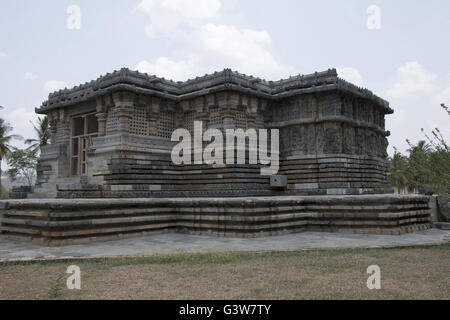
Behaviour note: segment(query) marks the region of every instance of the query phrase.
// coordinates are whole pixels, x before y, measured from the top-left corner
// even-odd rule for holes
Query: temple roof
[[[276,81],[268,81],[243,74],[228,69],[193,79],[176,82],[144,73],[125,68],[102,76],[97,79],[69,89],[65,89],[49,94],[48,100],[43,103],[41,107],[36,109],[37,113],[44,114],[53,109],[72,105],[95,98],[104,94],[122,90],[135,92],[141,94],[148,94],[171,100],[178,101],[224,90],[233,90],[272,100],[277,100],[300,94],[333,90],[339,90],[346,91],[375,102],[388,113],[393,112],[387,101],[373,94],[370,90],[358,87],[338,77],[336,69],[332,69],[307,75],[299,75]]]

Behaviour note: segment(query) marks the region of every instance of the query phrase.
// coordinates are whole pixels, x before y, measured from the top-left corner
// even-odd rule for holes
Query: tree
[[[431,133],[431,135],[424,133],[433,150],[429,157],[428,166],[424,163],[419,163],[426,171],[430,178],[428,182],[429,188],[437,193],[446,194],[450,194],[450,148],[439,128],[435,128]],[[441,106],[450,117],[450,112],[448,108],[445,104],[441,104]],[[423,128],[421,132],[425,132]]]
[[[409,158],[403,155],[395,149],[395,152],[393,157],[389,159],[390,161],[391,181],[393,186],[397,187],[400,190],[409,190],[413,185],[413,179],[409,165]]]
[[[427,142],[423,140],[420,141],[416,144],[418,145],[411,145],[410,143],[410,149],[407,150],[410,156],[411,157],[412,157],[417,154],[428,154],[433,151],[431,145],[427,144]]]
[[[7,158],[10,169],[6,172],[11,181],[16,181],[18,177],[22,177],[26,178],[29,186],[32,186],[35,173],[36,167],[38,163],[37,151],[28,149],[22,150],[23,149],[14,148],[14,150],[9,153]]]
[[[427,141],[420,141],[414,146],[408,139],[407,142],[410,147],[407,157],[395,151],[394,157],[390,159],[392,181],[393,185],[400,188],[410,187],[422,187],[435,193],[446,194],[450,194],[450,148],[443,135],[437,127],[429,134],[425,133],[424,129],[421,130],[425,135]],[[450,117],[450,111],[443,103],[441,106],[447,113]]]
[[[50,136],[50,131],[49,120],[47,116],[43,118],[38,117],[37,124],[33,124],[33,122],[30,123],[33,125],[34,130],[37,135],[38,139],[29,139],[25,140],[25,144],[26,144],[30,145],[29,149],[33,151],[36,151],[40,149],[40,147],[45,146],[49,144]]]
[[[2,177],[1,162],[7,157],[11,151],[12,147],[11,148],[10,142],[14,139],[19,139],[20,137],[16,135],[10,135],[8,134],[12,131],[12,127],[4,119],[0,118],[0,190],[1,188],[1,175]]]
[[[409,154],[409,166],[412,177],[412,181],[415,187],[419,187],[420,186],[424,187],[429,184],[430,177],[427,168],[429,164],[429,160],[430,156],[433,152],[432,146],[428,144],[423,140],[418,142],[417,145],[413,145],[408,139],[407,141],[410,147],[411,148],[407,150]]]

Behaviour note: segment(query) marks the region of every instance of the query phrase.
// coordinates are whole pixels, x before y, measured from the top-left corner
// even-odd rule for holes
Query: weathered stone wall
[[[335,115],[345,110],[337,93],[321,96],[309,95],[298,97],[276,104],[246,95],[227,92],[184,101],[170,108],[177,116],[169,132],[179,127],[192,131],[194,121],[203,121],[205,127],[223,128],[260,128],[267,123],[267,127],[281,129],[281,164],[280,173],[288,176],[288,186],[286,191],[271,188],[269,178],[260,175],[259,166],[249,165],[228,165],[224,168],[204,165],[176,166],[171,163],[170,152],[174,143],[158,131],[158,125],[150,121],[145,125],[134,124],[134,131],[142,130],[138,135],[106,130],[107,135],[94,139],[89,163],[90,171],[89,183],[73,185],[63,183],[58,186],[58,197],[65,198],[140,197],[193,196],[246,196],[292,194],[376,194],[393,192],[388,181],[388,164],[382,153],[384,147],[380,143],[377,148],[368,143],[369,139],[357,143],[354,132],[358,130],[372,130],[364,127],[374,123],[349,123],[353,118],[344,118],[343,114]],[[159,120],[161,105],[168,106],[159,99],[136,97],[128,99],[134,103],[133,108],[147,108],[146,115],[153,114],[153,119]],[[380,127],[376,127],[380,135],[385,134]],[[355,148],[366,143],[367,147]],[[380,120],[380,115],[371,118]],[[378,110],[368,110],[380,114]],[[242,110],[241,116],[236,110]],[[351,117],[355,114],[352,108]]]
[[[273,122],[268,125],[272,128],[281,128],[281,143],[282,161],[281,172],[289,177],[289,190],[294,193],[311,194],[355,194],[378,193],[392,193],[392,189],[389,183],[389,169],[386,150],[388,133],[384,129],[384,111],[368,100],[335,91],[323,94],[308,94],[294,97],[281,102],[279,106],[273,109]]]

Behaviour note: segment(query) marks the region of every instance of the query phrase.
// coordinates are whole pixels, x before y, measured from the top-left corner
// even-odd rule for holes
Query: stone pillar
[[[65,119],[60,119],[60,129],[61,133],[60,135],[61,137],[59,142],[57,143],[68,144],[70,143],[71,133],[71,128],[70,119],[69,119],[63,118]]]
[[[272,122],[273,121],[280,119],[281,121],[281,117],[277,119],[274,114],[274,110],[280,112],[281,115],[281,109],[279,105],[272,103],[269,104],[267,100],[261,100],[259,105],[258,108],[258,113],[262,114],[262,119],[264,123]]]
[[[118,128],[118,132],[123,133],[129,133],[130,131],[130,121],[132,117],[132,107],[128,106],[122,106],[117,109],[118,113],[118,122],[119,120]]]
[[[50,113],[49,116],[50,135],[50,140],[51,144],[56,144],[56,138],[58,122],[58,114],[56,113]]]
[[[253,99],[243,95],[242,100],[242,104],[245,108],[246,109],[247,127],[250,128],[255,129],[256,127],[256,120],[259,101],[257,98],[253,98]]]
[[[233,120],[235,119],[230,119],[230,116],[228,110],[227,111],[228,105],[228,94],[225,92],[220,92],[218,93],[217,94],[217,105],[220,111],[220,113],[222,117],[222,124],[221,126],[224,130],[229,128],[230,124],[230,122],[233,122],[233,126],[234,128],[234,124]]]
[[[235,115],[239,101],[239,96],[237,93],[227,92],[223,92],[218,94],[218,101],[219,107],[223,113],[223,130],[231,129],[235,129]]]
[[[97,113],[96,115],[98,122],[98,136],[102,136],[106,135],[106,129],[107,113],[106,109],[107,109],[103,100],[103,97],[100,97],[96,99],[96,109]]]
[[[132,117],[135,95],[132,93],[124,92],[120,92],[113,95],[114,103],[116,109],[118,121],[118,133],[130,133],[130,121]]]
[[[203,130],[205,131],[208,129],[209,113],[206,97],[203,96],[198,98],[195,101],[195,107],[194,109],[196,113],[196,121],[201,121],[203,124]]]
[[[191,111],[189,101],[185,100],[179,103],[179,112],[176,113],[175,125],[177,128],[181,128],[188,129],[188,125],[185,121],[185,114]]]
[[[155,97],[152,97],[150,101],[149,113],[149,132],[150,136],[157,136],[158,134],[158,122],[160,106],[160,99]]]
[[[106,128],[107,114],[105,113],[100,113],[96,114],[98,121],[98,135],[101,136],[105,136],[106,134]]]
[[[211,108],[217,105],[216,96],[215,94],[210,94],[205,97],[205,106],[207,114],[206,124],[207,128],[210,128],[211,126],[211,122],[210,124],[211,118]]]

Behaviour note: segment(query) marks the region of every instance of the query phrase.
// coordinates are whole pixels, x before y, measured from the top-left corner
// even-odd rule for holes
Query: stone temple
[[[278,81],[268,81],[234,72],[228,69],[184,82],[174,82],[123,68],[77,87],[53,93],[36,112],[49,117],[51,125],[51,145],[42,148],[36,185],[28,200],[8,201],[3,210],[2,233],[14,236],[26,237],[48,243],[62,243],[79,240],[128,236],[165,231],[182,231],[237,236],[268,235],[306,230],[318,230],[397,234],[430,227],[428,199],[422,196],[395,196],[389,181],[389,168],[387,153],[389,131],[385,127],[385,116],[394,113],[387,102],[366,89],[362,89],[339,78],[335,69]],[[194,121],[201,121],[206,128],[227,129],[280,129],[279,171],[276,176],[261,176],[260,165],[173,165],[170,155],[175,143],[171,141],[172,132],[179,127],[193,131]]]
[[[376,194],[390,193],[386,147],[389,132],[385,130],[385,115],[393,113],[387,102],[338,78],[335,70],[273,82],[269,82],[227,70],[185,82],[173,82],[124,69],[81,86],[51,94],[48,100],[35,112],[48,116],[51,123],[51,145],[42,149],[36,196],[66,198],[204,197],[259,196],[296,194],[333,195]],[[194,121],[202,121],[204,126],[222,129],[233,128],[276,128],[280,130],[280,175],[287,176],[287,186],[281,190],[271,186],[269,177],[260,177],[259,166],[228,166],[221,168],[203,166],[174,166],[169,155],[175,143],[171,142],[172,132],[177,128],[193,129]]]

